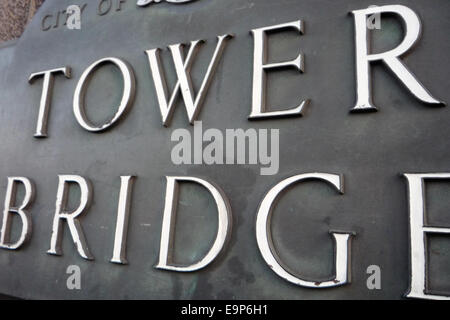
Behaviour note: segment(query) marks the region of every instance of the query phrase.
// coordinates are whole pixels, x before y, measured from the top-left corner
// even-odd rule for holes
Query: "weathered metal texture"
[[[196,299],[399,299],[407,292],[409,283],[407,184],[401,173],[424,172],[450,172],[450,108],[434,108],[417,101],[383,65],[373,67],[373,91],[378,113],[349,114],[355,103],[354,21],[349,12],[373,4],[368,0],[326,1],[310,0],[199,0],[184,4],[160,3],[141,8],[130,0],[102,15],[96,14],[98,1],[89,1],[83,12],[81,30],[69,30],[63,26],[41,31],[41,19],[74,4],[71,0],[47,0],[17,43],[0,50],[0,196],[5,197],[8,177],[29,177],[36,185],[36,197],[29,209],[33,224],[31,240],[18,251],[0,250],[0,293],[25,298],[107,298]],[[170,160],[172,131],[177,127],[191,130],[181,98],[169,127],[163,127],[155,89],[145,50],[162,48],[161,57],[168,69],[167,81],[174,85],[175,75],[166,46],[201,39],[206,40],[192,69],[194,87],[199,88],[219,35],[234,34],[224,51],[198,118],[205,128],[280,128],[280,169],[278,175],[262,176],[255,165],[173,165]],[[166,176],[196,176],[218,184],[229,199],[233,217],[232,237],[223,253],[205,269],[190,273],[157,270],[166,186]],[[331,187],[319,181],[305,182],[294,186],[280,198],[273,212],[271,236],[281,259],[294,271],[306,278],[330,278],[334,266],[331,230],[353,231],[350,284],[334,288],[309,289],[293,285],[275,274],[265,262],[258,249],[255,229],[258,206],[268,191],[286,177],[309,172],[343,174],[345,183],[344,195],[340,195]],[[129,114],[106,132],[92,133],[82,128],[73,115],[72,102],[77,83],[85,69],[96,61],[106,57],[123,58],[133,68],[136,79],[136,95]],[[450,3],[446,0],[383,0],[376,4],[404,4],[419,14],[423,25],[422,39],[404,61],[431,92],[442,101],[450,102],[448,87]],[[248,121],[252,105],[253,38],[249,30],[299,20],[305,23],[303,36],[294,30],[270,35],[269,60],[285,61],[295,58],[301,50],[305,59],[304,74],[294,70],[271,72],[268,77],[267,106],[296,106],[301,100],[312,100],[302,117]],[[187,264],[196,262],[208,251],[214,240],[217,226],[216,205],[206,190],[197,185],[185,185],[180,190],[173,258]],[[48,255],[59,175],[80,175],[92,181],[92,204],[80,219],[94,262],[79,256],[65,225],[61,256]],[[86,112],[92,122],[100,124],[114,116],[122,96],[122,83],[118,70],[107,64],[96,71],[86,91]],[[126,265],[112,263],[121,176],[135,175],[128,225]],[[433,292],[450,292],[450,248],[448,236],[431,236],[429,243],[429,285]],[[48,138],[34,139],[42,88],[42,79],[29,84],[27,80],[32,73],[64,67],[72,67],[72,77],[56,76],[48,122]],[[427,191],[428,219],[431,224],[450,225],[450,182],[429,182]],[[382,19],[382,29],[374,32],[374,50],[382,51],[394,47],[402,38],[401,24],[393,17]],[[368,290],[366,268],[375,264],[382,268],[382,290]],[[82,290],[67,290],[68,265],[81,266]],[[76,208],[77,189],[72,187],[68,207]],[[16,220],[11,238],[16,239],[20,232],[20,221]]]

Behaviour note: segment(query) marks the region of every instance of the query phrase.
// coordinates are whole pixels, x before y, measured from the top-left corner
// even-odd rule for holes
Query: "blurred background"
[[[19,38],[24,31],[25,27],[45,0],[0,0],[0,43]]]

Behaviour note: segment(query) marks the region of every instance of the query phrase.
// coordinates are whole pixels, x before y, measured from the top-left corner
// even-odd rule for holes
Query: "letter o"
[[[73,102],[73,111],[76,119],[81,126],[88,131],[93,132],[101,132],[106,130],[116,123],[120,118],[124,114],[131,108],[135,94],[135,78],[133,70],[126,62],[118,58],[108,57],[99,60],[95,62],[84,71],[76,87]],[[108,62],[113,64],[118,67],[122,75],[124,82],[122,99],[116,113],[112,119],[106,123],[100,126],[96,126],[90,122],[85,112],[85,97],[88,80],[93,72],[101,65]]]
[[[108,13],[110,10],[112,6],[112,4],[111,0],[100,0],[98,5],[97,12],[98,15],[102,16]],[[103,5],[106,1],[107,3],[107,8],[104,12],[103,10]]]

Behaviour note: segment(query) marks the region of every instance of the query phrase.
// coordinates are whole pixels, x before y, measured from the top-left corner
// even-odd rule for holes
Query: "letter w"
[[[193,124],[196,119],[207,92],[213,76],[221,57],[226,44],[225,40],[233,37],[233,35],[223,35],[218,37],[218,43],[202,83],[199,91],[196,97],[193,88],[190,73],[194,58],[199,44],[205,42],[201,40],[192,41],[185,62],[183,56],[183,44],[177,44],[169,46],[172,56],[178,80],[169,101],[168,98],[168,91],[164,71],[160,59],[159,48],[146,51],[151,69],[156,90],[162,118],[163,125],[168,126],[171,120],[173,114],[175,101],[180,90],[185,104],[190,124]]]

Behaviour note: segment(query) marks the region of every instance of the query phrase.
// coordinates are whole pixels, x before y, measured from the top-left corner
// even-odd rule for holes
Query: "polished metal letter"
[[[135,78],[133,70],[126,62],[118,58],[108,57],[99,60],[95,62],[84,71],[77,85],[74,96],[73,103],[73,111],[76,119],[81,126],[88,131],[93,132],[103,132],[115,124],[121,117],[124,114],[131,108],[135,94]],[[88,79],[90,78],[92,72],[104,63],[112,63],[118,67],[123,77],[123,93],[121,102],[116,113],[112,119],[106,123],[100,126],[96,126],[90,122],[86,115],[85,111],[84,100],[86,92]]]
[[[30,179],[23,177],[8,177],[8,183],[5,200],[5,205],[3,213],[3,220],[1,232],[0,248],[2,248],[14,250],[19,248],[31,237],[32,227],[32,221],[27,209],[31,204],[34,198],[35,190],[34,184]],[[10,213],[14,213],[18,214],[22,222],[22,231],[19,240],[15,243],[9,243],[10,239],[11,224]],[[16,207],[15,206],[17,186],[18,183],[23,183],[25,190],[24,198],[20,206]]]
[[[443,299],[450,300],[450,294],[446,296],[427,294],[427,285],[426,281],[427,277],[427,247],[426,234],[446,234],[450,235],[450,228],[426,226],[426,214],[425,210],[426,206],[425,193],[425,180],[437,180],[450,179],[450,173],[431,173],[427,174],[404,174],[408,182],[408,196],[410,216],[409,215],[410,231],[410,248],[411,278],[409,291],[406,296],[412,298],[432,299],[439,300]]]
[[[121,184],[119,198],[117,218],[115,234],[114,243],[113,256],[110,262],[121,264],[128,264],[126,257],[126,247],[127,237],[128,223],[130,211],[132,189],[134,181],[136,177],[134,176],[121,176]]]
[[[154,49],[146,51],[151,69],[158,99],[162,120],[164,126],[169,126],[173,114],[175,101],[180,90],[185,104],[190,124],[193,124],[197,117],[204,100],[213,76],[217,67],[226,44],[225,40],[233,37],[233,35],[223,35],[218,37],[218,43],[202,83],[199,91],[196,97],[193,89],[190,72],[197,49],[199,44],[205,42],[201,40],[192,41],[185,61],[182,52],[183,44],[177,44],[169,46],[171,51],[178,80],[169,101],[168,100],[168,90],[163,68],[160,60],[159,49]]]
[[[56,208],[53,223],[50,248],[47,252],[48,254],[57,255],[62,255],[62,219],[66,220],[73,240],[76,246],[78,253],[85,259],[90,260],[94,259],[90,252],[80,223],[77,218],[87,210],[90,204],[92,196],[92,188],[89,180],[77,175],[59,175],[59,180],[56,203]],[[66,212],[66,207],[68,199],[68,195],[70,186],[69,183],[76,183],[80,188],[80,204],[76,210],[72,212]]]
[[[439,105],[445,105],[445,103],[441,102],[434,98],[406,67],[400,59],[400,57],[410,50],[420,37],[421,29],[421,23],[416,13],[408,7],[400,5],[385,5],[387,6],[372,7],[365,9],[352,11],[355,21],[356,70],[357,84],[357,100],[356,105],[350,112],[378,111],[372,101],[371,75],[370,64],[372,62],[382,60],[409,90],[416,98],[425,103]],[[369,54],[369,34],[367,26],[367,20],[368,16],[382,13],[394,13],[400,16],[404,24],[405,36],[401,44],[392,50],[383,53],[373,54]]]
[[[42,76],[44,77],[43,86],[40,103],[38,118],[36,131],[33,137],[40,138],[47,138],[47,127],[49,110],[50,110],[52,92],[54,84],[54,74],[63,73],[66,78],[71,79],[71,68],[66,66],[66,67],[59,68],[40,72],[31,74],[29,78],[29,83],[32,83],[35,78]]]
[[[231,208],[225,195],[219,187],[199,178],[191,177],[169,177],[168,175],[165,202],[165,207],[163,219],[162,232],[160,247],[159,261],[156,268],[159,269],[182,272],[189,272],[196,271],[205,267],[213,261],[223,249],[225,244],[230,236],[231,232],[232,219]],[[198,262],[191,265],[185,266],[173,265],[171,260],[172,258],[170,253],[173,251],[173,231],[175,223],[176,207],[178,195],[179,182],[192,182],[197,183],[205,187],[212,195],[216,203],[218,214],[218,228],[216,238],[213,245],[205,257]]]
[[[267,64],[267,45],[266,32],[274,31],[278,31],[286,29],[294,29],[298,31],[302,34],[304,33],[304,22],[299,20],[293,22],[252,30],[254,41],[254,54],[253,77],[253,88],[252,111],[248,119],[256,119],[278,117],[295,116],[293,115],[301,116],[304,109],[308,104],[310,100],[303,100],[298,107],[292,109],[280,111],[274,111],[270,112],[266,110],[266,70],[271,70],[283,68],[293,67],[299,71],[304,73],[304,58],[303,54],[299,54],[295,60],[284,62]]]
[[[270,228],[272,212],[275,203],[279,194],[289,186],[298,182],[311,179],[318,180],[322,180],[332,185],[342,194],[343,192],[343,186],[342,177],[334,174],[320,173],[310,173],[297,175],[284,180],[272,188],[264,198],[260,205],[257,216],[256,225],[256,236],[259,249],[265,261],[277,275],[290,282],[296,285],[312,288],[321,288],[341,286],[350,282],[350,273],[351,269],[349,261],[350,251],[350,243],[351,237],[355,233],[337,232],[330,232],[335,241],[335,266],[336,274],[333,280],[327,281],[310,281],[304,280],[286,269],[276,251],[274,246]]]
[[[152,3],[159,3],[163,0],[138,0],[137,2],[137,6],[143,7],[148,5]],[[178,4],[190,2],[195,1],[193,0],[165,0],[166,2]]]

